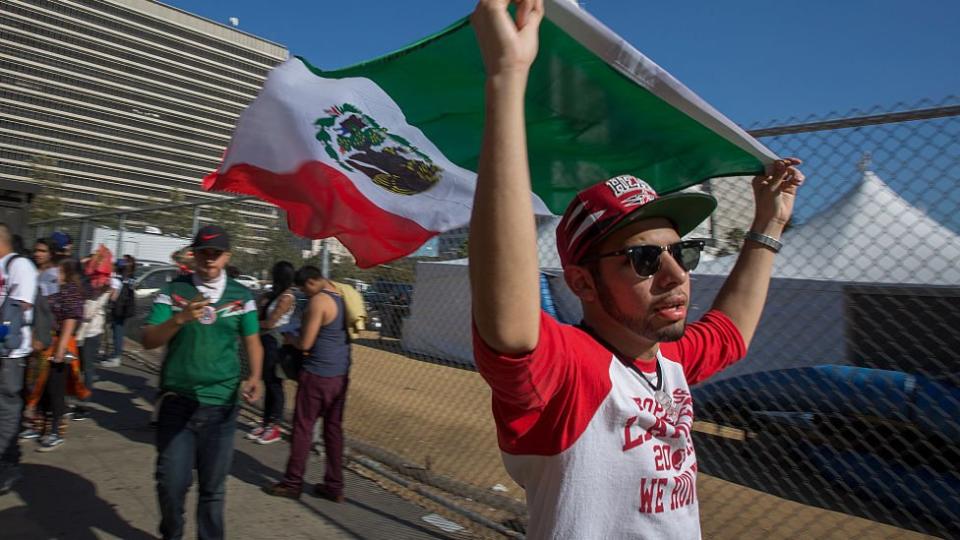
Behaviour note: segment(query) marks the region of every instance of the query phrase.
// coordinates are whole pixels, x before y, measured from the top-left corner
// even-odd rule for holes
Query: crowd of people
[[[272,288],[256,299],[251,291],[228,276],[231,239],[221,227],[201,227],[187,253],[176,256],[182,273],[159,290],[143,325],[143,346],[147,349],[165,346],[152,425],[156,428],[156,484],[161,516],[160,531],[163,538],[182,538],[185,496],[197,470],[199,538],[223,538],[224,482],[230,467],[240,399],[253,403],[264,397],[263,418],[246,436],[261,445],[280,441],[284,407],[283,375],[298,381],[290,458],[282,484],[263,486],[268,494],[298,498],[316,421],[322,417],[327,464],[326,480],[313,491],[333,501],[343,501],[342,421],[350,361],[349,319],[341,285],[324,278],[315,266],[296,269],[290,261],[277,261],[272,270]],[[70,236],[58,232],[34,242],[32,257],[25,257],[9,227],[0,223],[0,304],[3,314],[0,338],[0,494],[10,491],[20,477],[21,443],[37,440],[37,451],[49,452],[64,446],[67,419],[86,420],[97,377],[97,367],[118,367],[122,364],[124,329],[135,311],[134,282],[137,261],[127,254],[115,262],[109,249],[102,245],[81,259],[74,258]],[[238,345],[243,342],[248,366],[245,377]]]
[[[67,233],[57,232],[34,243],[31,258],[6,225],[0,224],[0,275],[3,287],[0,291],[4,328],[0,354],[3,358],[3,395],[0,407],[0,440],[4,450],[0,473],[0,491],[8,490],[19,475],[18,466],[20,450],[18,440],[37,440],[39,452],[51,452],[65,443],[66,418],[79,421],[87,418],[86,401],[90,399],[98,363],[104,366],[118,366],[123,346],[101,351],[107,320],[112,323],[122,345],[123,307],[119,302],[126,275],[128,284],[136,261],[128,256],[114,264],[112,253],[104,245],[80,259],[73,257],[73,241]]]

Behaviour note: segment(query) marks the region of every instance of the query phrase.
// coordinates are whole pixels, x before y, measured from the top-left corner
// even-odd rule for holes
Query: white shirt
[[[526,491],[529,520],[526,537],[531,540],[631,539],[692,540],[700,538],[699,507],[696,495],[697,460],[691,435],[694,413],[689,384],[702,381],[743,356],[745,347],[737,327],[722,312],[710,311],[699,321],[688,325],[682,339],[660,345],[655,362],[626,366],[584,329],[561,324],[541,313],[540,340],[534,351],[523,357],[505,356],[491,349],[475,333],[474,354],[478,370],[492,388],[494,416],[505,469]]]
[[[290,321],[294,312],[295,304],[292,304],[283,315],[282,314],[272,328],[279,328],[287,325]],[[293,294],[289,292],[284,292],[272,301],[268,306],[266,311],[268,319],[276,311],[280,299],[284,296],[288,296],[293,297],[295,303],[295,298]]]
[[[213,304],[219,301],[225,290],[227,277],[225,272],[221,271],[220,276],[209,282],[204,282],[195,272],[192,276],[193,283],[200,293]]]
[[[52,266],[40,272],[38,276],[38,283],[40,294],[46,297],[56,293],[59,291],[59,268],[56,266]]]
[[[23,325],[21,329],[22,335],[21,347],[9,354],[10,358],[20,358],[28,356],[32,350],[32,339],[31,327],[33,312],[32,305],[35,301],[38,285],[37,280],[38,274],[34,265],[28,258],[19,256],[10,263],[9,273],[7,273],[7,263],[10,257],[15,256],[14,252],[0,258],[0,281],[2,285],[0,289],[0,305],[4,302],[8,295],[12,298],[31,305],[31,308],[25,311]]]

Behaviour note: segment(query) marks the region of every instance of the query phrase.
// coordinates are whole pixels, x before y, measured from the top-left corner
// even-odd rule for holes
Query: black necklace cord
[[[661,365],[659,361],[659,357],[655,357],[657,382],[656,385],[650,382],[646,375],[636,366],[634,362],[604,339],[588,325],[581,321],[577,326],[588,334],[609,351],[623,364],[637,373],[643,380],[655,393],[661,391],[663,386],[663,378]]]

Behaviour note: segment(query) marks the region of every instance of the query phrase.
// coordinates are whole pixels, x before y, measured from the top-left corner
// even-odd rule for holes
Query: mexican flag
[[[370,267],[410,254],[431,237],[469,223],[484,116],[484,69],[474,34],[467,17],[440,32],[386,56],[340,70],[323,71],[296,57],[272,70],[257,98],[241,115],[219,170],[204,178],[203,189],[253,195],[286,210],[291,231],[308,238],[336,237],[353,253],[360,267]],[[539,215],[561,214],[577,190],[619,174],[632,174],[645,180],[663,195],[714,177],[757,173],[776,156],[605,26],[568,0],[546,0],[546,18],[541,25],[539,54],[531,71],[526,97],[526,120],[534,209]]]

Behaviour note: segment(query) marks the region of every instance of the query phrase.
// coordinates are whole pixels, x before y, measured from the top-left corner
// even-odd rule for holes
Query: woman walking
[[[279,261],[272,268],[272,290],[260,298],[260,337],[264,352],[263,369],[263,378],[265,385],[264,417],[262,423],[248,434],[247,438],[261,444],[270,444],[281,439],[278,423],[282,420],[284,411],[283,381],[277,374],[283,337],[279,334],[278,329],[289,323],[295,307],[295,298],[293,291],[295,269],[292,263],[285,261]]]
[[[90,395],[81,379],[77,345],[74,334],[83,316],[84,298],[81,285],[81,268],[79,262],[71,259],[65,259],[59,262],[59,291],[47,297],[54,320],[54,340],[52,345],[40,355],[40,371],[35,387],[27,399],[28,405],[39,405],[43,415],[48,419],[38,451],[45,452],[54,450],[63,444],[62,419],[66,409],[65,398],[68,393],[84,400]]]
[[[134,283],[134,274],[136,270],[136,259],[130,255],[125,255],[117,261],[117,276],[111,280],[110,315],[111,322],[110,329],[112,337],[112,356],[102,362],[99,366],[108,368],[119,367],[122,363],[125,333],[125,326],[127,319],[132,317],[135,311],[134,297],[132,290]]]
[[[86,277],[84,294],[85,298],[82,322],[77,332],[77,340],[80,350],[80,359],[85,387],[92,392],[97,362],[106,320],[106,307],[111,296],[111,282],[112,254],[107,247],[101,244],[97,251],[83,263],[83,272]],[[78,421],[86,419],[88,413],[87,408],[78,403],[73,407],[73,420]]]

